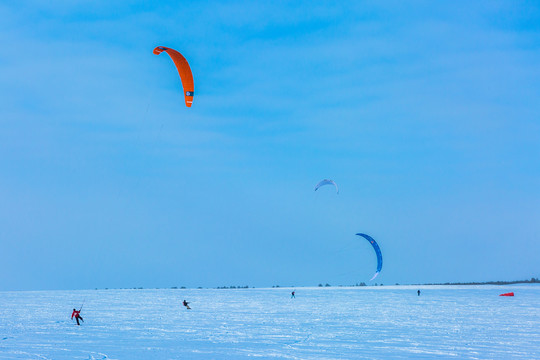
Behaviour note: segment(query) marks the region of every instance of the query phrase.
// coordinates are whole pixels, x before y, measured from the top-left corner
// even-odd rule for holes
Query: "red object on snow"
[[[513,292],[509,292],[509,293],[500,294],[499,296],[514,296],[514,293]]]

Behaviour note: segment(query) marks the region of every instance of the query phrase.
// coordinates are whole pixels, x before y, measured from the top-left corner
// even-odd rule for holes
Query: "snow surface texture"
[[[296,299],[291,299],[289,288],[218,290],[211,289],[113,290],[10,292],[0,292],[0,359],[243,359],[247,358],[330,359],[540,359],[540,286],[528,285],[509,286],[399,286],[340,288],[296,288]],[[73,307],[79,308],[86,298],[81,314],[85,320],[82,326],[77,326],[70,318]],[[515,291],[516,297],[498,297],[500,293]],[[182,299],[189,301],[192,310],[185,309],[181,304]],[[421,289],[421,296],[417,296],[416,289]]]

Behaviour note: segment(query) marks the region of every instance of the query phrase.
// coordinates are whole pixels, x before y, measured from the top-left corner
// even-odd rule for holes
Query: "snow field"
[[[409,286],[305,288],[296,288],[296,299],[290,299],[291,288],[218,290],[210,289],[103,290],[66,291],[0,292],[0,359],[245,359],[249,358],[328,359],[540,359],[540,286],[530,285],[507,286]],[[84,299],[82,314],[85,321],[81,327],[69,319],[73,307],[79,308]],[[515,291],[516,297],[498,297],[499,293]],[[189,300],[192,310],[187,310],[180,304],[183,299]],[[421,296],[417,296],[416,289],[421,289]]]

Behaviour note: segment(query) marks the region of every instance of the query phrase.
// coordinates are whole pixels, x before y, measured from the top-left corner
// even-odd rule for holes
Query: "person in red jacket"
[[[80,315],[81,310],[78,311],[75,309],[74,308],[71,316],[71,320],[72,318],[73,320],[74,316],[78,326],[79,325],[80,325],[79,319],[84,322],[83,318]]]

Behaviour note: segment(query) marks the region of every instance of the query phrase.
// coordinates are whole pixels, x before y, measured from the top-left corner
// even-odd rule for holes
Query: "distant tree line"
[[[530,280],[526,280],[506,281],[499,281],[477,282],[454,282],[438,283],[434,283],[420,284],[423,285],[508,285],[526,283],[540,283],[540,279],[532,277]],[[417,285],[421,285],[419,284],[414,284]]]
[[[540,279],[533,277],[529,280],[501,281],[473,282],[455,282],[435,283],[413,284],[411,285],[500,285],[525,284],[540,283]],[[247,289],[251,287],[247,285],[241,286],[236,286],[219,286],[214,289]],[[346,286],[367,286],[366,282],[361,282],[353,285],[345,285]],[[328,283],[324,284],[320,283],[319,282],[318,287],[329,287],[333,286]],[[185,286],[178,287],[174,286],[169,289],[186,289]],[[144,287],[134,287],[132,288],[118,288],[121,289],[135,289],[140,290]],[[280,288],[280,285],[273,285],[272,288]],[[379,284],[375,283],[374,286],[383,286],[383,283]],[[197,287],[197,289],[202,289],[202,287]],[[109,288],[104,288],[104,290],[109,290]],[[337,285],[340,287],[345,286],[343,285]],[[394,284],[399,286],[399,283]],[[99,290],[97,287],[95,290]],[[154,289],[160,289],[159,287]],[[291,285],[290,287],[295,287]]]
[[[247,289],[250,287],[247,285],[243,286],[224,286],[216,287],[216,289]]]

